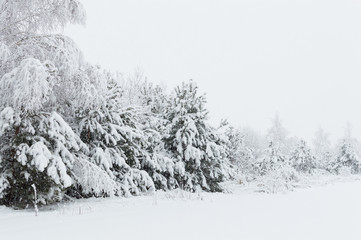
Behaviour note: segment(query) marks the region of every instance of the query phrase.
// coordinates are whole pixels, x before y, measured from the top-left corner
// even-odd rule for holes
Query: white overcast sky
[[[165,83],[170,89],[183,81],[193,79],[199,84],[201,91],[207,93],[208,107],[211,112],[211,120],[218,123],[221,118],[227,118],[235,126],[248,126],[263,132],[269,127],[271,118],[278,112],[286,128],[293,134],[311,140],[316,129],[321,126],[331,134],[332,139],[342,136],[345,126],[348,121],[352,124],[354,136],[361,137],[361,0],[155,0],[83,0],[87,13],[87,25],[67,28],[66,33],[72,37],[83,51],[87,60],[101,65],[106,68],[130,74],[136,67],[141,67],[150,81],[158,83]]]

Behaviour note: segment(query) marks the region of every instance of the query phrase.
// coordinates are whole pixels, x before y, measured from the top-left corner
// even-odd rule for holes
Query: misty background
[[[88,17],[86,26],[73,26],[66,29],[65,33],[73,38],[83,51],[87,60],[109,69],[131,75],[138,67],[143,70],[149,81],[166,85],[169,90],[184,81],[192,79],[198,83],[201,91],[207,94],[208,106],[212,123],[217,124],[226,117],[234,126],[249,126],[263,133],[268,129],[276,112],[280,115],[284,125],[291,134],[311,140],[317,128],[321,126],[329,133],[333,141],[341,137],[348,122],[352,125],[354,136],[361,139],[360,87],[361,71],[361,1],[351,0],[213,0],[121,0],[83,1]]]

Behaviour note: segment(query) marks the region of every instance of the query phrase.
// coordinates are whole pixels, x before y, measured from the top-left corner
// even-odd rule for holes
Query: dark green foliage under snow
[[[76,153],[86,151],[86,147],[79,138],[62,118],[57,113],[39,113],[32,116],[20,117],[10,108],[5,108],[1,114],[1,120],[0,145],[1,149],[0,156],[1,161],[0,168],[1,177],[5,184],[2,185],[0,202],[7,205],[25,206],[32,203],[33,199],[33,192],[32,183],[36,184],[40,203],[46,204],[58,201],[62,199],[63,192],[72,185],[72,168],[76,157]]]
[[[17,207],[26,207],[33,204],[36,189],[39,204],[44,205],[73,198],[139,195],[157,190],[169,190],[177,188],[192,192],[201,191],[219,192],[224,190],[222,182],[232,179],[236,173],[250,180],[260,180],[269,183],[271,193],[280,187],[290,188],[297,174],[312,173],[317,169],[339,174],[348,169],[353,173],[360,173],[358,141],[345,141],[336,157],[327,147],[325,134],[320,134],[318,144],[317,159],[302,140],[296,148],[296,139],[289,137],[279,118],[275,118],[266,138],[248,129],[239,130],[224,124],[218,129],[209,124],[205,96],[199,94],[197,85],[193,82],[184,83],[169,94],[161,86],[154,86],[143,79],[143,74],[137,74],[125,81],[124,77],[114,75],[84,61],[81,52],[72,40],[62,35],[51,33],[73,23],[83,23],[85,14],[79,0],[52,1],[40,0],[15,1],[3,0],[0,6],[0,204]]]
[[[51,32],[61,29],[69,23],[83,23],[85,15],[81,4],[78,0],[55,1],[11,1],[5,0],[0,3],[0,146],[0,204],[25,207],[33,201],[35,190],[31,187],[34,183],[41,204],[47,204],[69,198],[137,195],[158,189],[167,190],[181,187],[193,191],[197,190],[222,191],[219,183],[225,179],[224,169],[228,162],[223,153],[223,147],[215,131],[205,121],[203,96],[201,114],[193,119],[199,131],[196,135],[197,142],[188,142],[197,152],[197,158],[185,157],[184,152],[176,152],[166,147],[163,140],[168,139],[174,130],[173,121],[169,110],[182,108],[178,90],[172,98],[160,88],[144,82],[141,75],[136,75],[136,79],[124,84],[121,78],[85,62],[80,51],[71,39]],[[181,100],[192,103],[195,96],[187,95]]]
[[[168,130],[167,135],[164,139],[165,148],[172,156],[176,160],[176,164],[180,165],[185,170],[176,172],[176,178],[182,189],[192,191],[196,191],[200,189],[211,191],[221,191],[222,187],[218,184],[228,178],[227,161],[225,147],[222,143],[219,134],[206,122],[208,113],[205,107],[205,97],[199,95],[197,86],[192,82],[188,83],[183,83],[181,87],[178,87],[172,97],[167,111],[166,118],[168,122],[167,127]]]

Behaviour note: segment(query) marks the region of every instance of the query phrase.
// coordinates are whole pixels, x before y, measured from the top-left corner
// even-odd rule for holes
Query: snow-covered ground
[[[360,227],[361,223],[361,180],[353,178],[347,178],[347,180],[330,182],[326,185],[321,183],[311,188],[299,188],[293,192],[278,194],[257,193],[252,186],[246,187],[239,185],[233,185],[233,194],[193,194],[176,191],[169,193],[156,193],[155,195],[129,198],[97,199],[92,199],[59,205],[46,210],[42,209],[36,218],[32,210],[16,211],[0,206],[0,240],[59,239],[96,239],[147,239],[167,240],[216,239],[224,240],[233,239],[282,239],[289,240],[301,239],[306,240],[317,239],[361,239]]]

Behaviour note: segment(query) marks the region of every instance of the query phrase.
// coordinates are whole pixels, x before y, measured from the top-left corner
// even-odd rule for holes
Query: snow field
[[[124,198],[96,199],[82,200],[56,206],[40,211],[40,215],[36,218],[33,211],[15,211],[4,207],[0,207],[0,219],[1,239],[21,240],[26,239],[123,239],[177,239],[181,240],[204,239],[210,240],[223,239],[327,239],[360,239],[359,232],[359,225],[361,213],[361,181],[348,180],[347,182],[339,182],[311,188],[306,188],[283,194],[267,194],[254,192],[251,187],[247,188],[238,185],[234,187],[232,194],[211,194],[207,193],[193,194],[176,191],[170,193],[158,192],[151,196]]]

